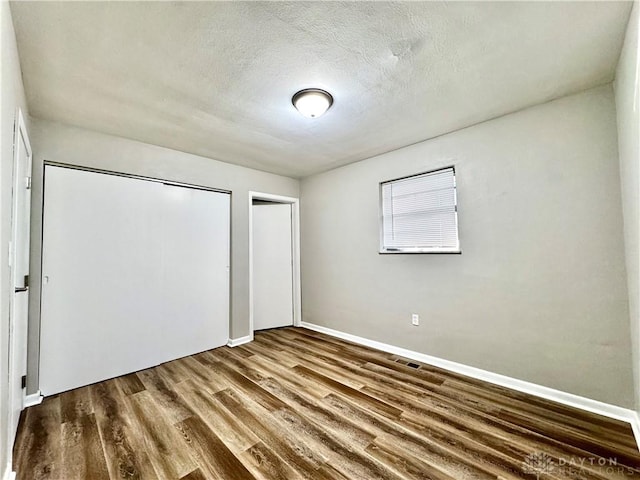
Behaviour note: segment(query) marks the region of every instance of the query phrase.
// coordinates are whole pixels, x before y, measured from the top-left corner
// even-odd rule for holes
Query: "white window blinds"
[[[436,171],[381,183],[382,209],[382,219],[381,252],[459,252],[459,246],[457,222],[455,171],[453,167]]]

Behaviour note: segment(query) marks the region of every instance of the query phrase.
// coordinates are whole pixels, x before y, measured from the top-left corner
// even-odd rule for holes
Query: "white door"
[[[45,396],[157,365],[157,364],[227,344],[229,328],[229,261],[230,203],[228,194],[175,186],[144,180],[46,165],[43,236],[43,272],[40,369],[40,389]]]
[[[29,299],[28,284],[29,262],[30,224],[30,187],[32,154],[22,114],[19,110],[16,121],[14,146],[13,201],[12,234],[11,273],[13,284],[13,296],[10,308],[10,337],[9,341],[10,375],[10,397],[11,401],[9,439],[9,448],[13,445],[18,424],[20,413],[23,408],[25,391],[22,385],[22,377],[26,376],[28,319],[28,307]]]
[[[226,344],[229,339],[229,303],[230,299],[229,276],[230,241],[230,194],[166,185],[162,185],[165,200],[161,217],[162,253],[161,271],[163,299],[161,317],[166,321],[161,334],[171,342],[170,358],[179,358]]]
[[[293,325],[293,283],[292,238],[292,210],[290,204],[267,203],[256,203],[252,205],[253,255],[253,312],[254,330],[258,330]]]

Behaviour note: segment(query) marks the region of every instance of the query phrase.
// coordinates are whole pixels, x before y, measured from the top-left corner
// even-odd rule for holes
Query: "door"
[[[258,330],[293,325],[293,262],[292,239],[292,211],[291,204],[285,204],[262,202],[256,202],[252,205],[253,255],[253,314],[254,330]]]
[[[9,446],[13,445],[18,424],[20,413],[24,405],[25,391],[22,384],[22,377],[26,376],[29,290],[28,292],[30,225],[30,190],[32,154],[22,114],[18,111],[15,128],[14,151],[12,234],[10,261],[11,275],[13,283],[13,296],[10,308],[10,321],[9,356],[10,394],[11,408],[10,413]]]
[[[171,185],[141,179],[47,165],[45,169],[42,312],[40,368],[40,389],[45,396],[147,368],[178,358],[227,344],[229,336],[229,266],[230,194]]]

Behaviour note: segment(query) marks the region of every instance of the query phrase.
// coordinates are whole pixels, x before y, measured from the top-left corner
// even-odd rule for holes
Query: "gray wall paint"
[[[640,190],[639,186],[640,176],[640,81],[639,77],[640,65],[640,49],[638,37],[640,10],[640,6],[636,0],[629,21],[625,41],[616,73],[616,79],[614,85],[616,102],[622,200],[624,220],[624,232],[632,344],[634,357],[633,361],[635,385],[635,408],[640,413],[640,256],[639,226],[640,220]]]
[[[625,407],[633,404],[631,361],[614,98],[610,85],[514,113],[435,139],[301,180],[302,274],[303,320],[338,330]],[[462,255],[379,255],[379,182],[450,165],[456,165]],[[412,327],[409,316],[414,312],[421,314],[421,327]]]
[[[12,288],[8,260],[9,244],[11,236],[13,151],[13,136],[16,108],[21,108],[26,122],[28,122],[28,115],[17,50],[15,35],[8,2],[0,2],[1,44],[1,100],[0,147],[0,284],[0,353],[0,423],[0,478],[4,478],[7,461],[8,416],[9,412],[8,383],[9,313],[10,293]]]
[[[43,160],[60,162],[224,189],[232,191],[231,244],[231,338],[238,338],[249,334],[249,252],[248,223],[250,190],[295,197],[299,194],[299,180],[232,165],[198,156],[108,135],[34,119],[31,138],[34,151],[32,207],[32,260],[31,273],[33,280],[32,300],[30,306],[29,359],[29,381],[28,388],[30,392],[37,390],[37,381],[39,333],[39,290],[41,275],[41,257]]]

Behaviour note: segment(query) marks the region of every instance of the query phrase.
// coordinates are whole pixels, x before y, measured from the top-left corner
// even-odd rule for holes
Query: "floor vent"
[[[410,362],[406,364],[408,365],[406,366],[408,366],[415,369],[419,368],[420,365],[419,365],[415,363]]]

